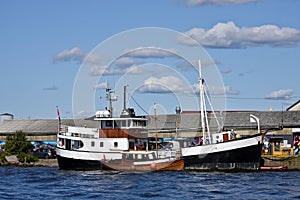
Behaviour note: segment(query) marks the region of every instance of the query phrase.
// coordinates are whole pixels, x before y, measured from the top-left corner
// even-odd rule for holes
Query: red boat
[[[282,165],[280,166],[264,166],[260,167],[260,170],[269,171],[283,171],[287,170],[287,166]]]
[[[123,152],[122,154],[122,158],[120,159],[102,161],[103,168],[108,170],[131,171],[179,171],[184,169],[184,163],[183,159],[176,158],[168,158],[160,159],[156,158],[155,152],[153,151],[129,151],[127,152]]]

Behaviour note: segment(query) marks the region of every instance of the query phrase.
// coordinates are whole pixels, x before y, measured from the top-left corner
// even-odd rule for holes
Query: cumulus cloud
[[[211,95],[223,95],[227,94],[228,95],[239,95],[240,93],[239,91],[235,90],[233,90],[231,86],[214,86],[212,85],[208,87],[209,86],[205,85],[204,84],[205,90],[206,91]],[[199,84],[197,83],[193,85],[193,86],[195,93],[199,93]]]
[[[176,39],[179,43],[190,46],[194,46],[198,45],[198,43],[205,47],[210,48],[245,48],[249,46],[262,46],[266,45],[274,47],[286,47],[293,46],[297,45],[300,41],[300,30],[292,28],[286,27],[281,28],[275,25],[265,25],[254,27],[240,27],[236,26],[234,22],[229,22],[225,23],[219,23],[210,29],[206,30],[202,28],[194,28],[184,33],[188,36],[181,35]]]
[[[237,90],[233,90],[231,86],[224,86],[225,94],[232,95],[239,95],[240,93],[241,92]]]
[[[112,73],[105,69],[108,67],[106,65],[102,65],[92,64],[90,68],[90,70],[89,74],[92,76],[98,76],[104,74],[112,74]]]
[[[84,110],[80,110],[82,111],[79,111],[76,113],[74,115],[75,118],[82,118],[89,117],[94,115],[94,113],[89,111]]]
[[[144,85],[138,89],[138,92],[143,93],[170,93],[174,92],[187,93],[191,93],[193,89],[186,84],[180,79],[176,77],[172,76],[165,76],[160,78],[155,77],[151,77],[144,81]]]
[[[116,65],[122,67],[127,67],[135,64],[136,63],[135,60],[132,59],[127,57],[120,57],[122,58],[118,58],[115,62]]]
[[[173,53],[176,53],[176,50],[168,49],[164,49],[156,47],[138,47],[140,48],[133,49],[125,52],[127,57],[144,58],[160,58],[173,57],[177,56]]]
[[[106,89],[108,85],[108,83],[107,82],[104,82],[100,83],[94,86],[94,89]]]
[[[104,65],[99,65],[93,64],[90,69],[89,75],[90,74],[92,76],[109,75],[116,75],[129,73],[130,74],[143,74],[149,72],[150,72],[150,70],[134,65],[127,67],[108,68]]]
[[[149,58],[164,58],[177,56],[176,55],[172,53],[177,51],[170,49],[164,49],[156,47],[150,47],[152,46],[148,47],[139,47],[134,49],[130,49],[125,51],[123,56],[115,60],[114,65],[115,63],[115,67],[111,67],[111,66],[107,68],[107,66],[96,64],[100,63],[102,55],[93,56],[93,54],[88,56],[85,61],[91,63],[90,74],[90,75],[94,76],[105,75],[112,75],[128,73],[135,74],[141,74],[146,72],[146,68],[141,68],[137,65],[145,63],[145,61],[139,60],[137,59],[142,58],[142,59]]]
[[[86,55],[83,50],[78,47],[74,47],[74,48],[67,50],[65,50],[53,56],[53,61],[56,62],[60,62],[75,61],[82,62]]]
[[[247,3],[263,1],[261,0],[185,0],[184,3],[185,5],[190,6],[196,6],[213,5],[218,5],[235,4],[243,4]]]
[[[290,100],[293,93],[294,92],[293,89],[284,89],[286,90],[281,90],[273,91],[270,93],[265,97],[266,99],[279,100]]]
[[[138,89],[138,92],[143,93],[172,93],[193,94],[199,93],[199,85],[200,84],[196,83],[192,85],[189,85],[185,83],[180,79],[176,77],[172,76],[166,76],[159,78],[155,77],[151,77],[144,81],[144,85]],[[211,86],[209,87],[205,86],[205,90],[208,91],[210,95],[226,95],[224,94],[233,95],[237,95],[241,93],[237,90],[233,90],[231,86]]]

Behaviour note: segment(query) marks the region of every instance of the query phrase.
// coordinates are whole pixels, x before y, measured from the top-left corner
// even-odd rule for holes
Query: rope
[[[131,96],[132,99],[140,109],[148,115],[149,115],[149,113],[143,109],[143,107],[136,101],[132,95]]]
[[[274,158],[263,157],[263,159],[265,159],[273,161],[284,161],[290,159],[294,159],[295,157],[296,156],[292,156],[288,157],[279,159],[278,158],[274,159]]]

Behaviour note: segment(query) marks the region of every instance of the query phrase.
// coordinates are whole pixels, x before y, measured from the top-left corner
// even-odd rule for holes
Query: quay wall
[[[282,157],[262,155],[262,159],[264,160],[264,166],[286,166],[287,168],[287,170],[300,170],[300,156],[298,155],[296,155],[288,157]]]

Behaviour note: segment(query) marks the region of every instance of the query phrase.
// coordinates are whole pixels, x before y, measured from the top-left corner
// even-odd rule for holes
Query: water
[[[17,167],[0,167],[0,195],[1,199],[85,199],[156,199],[260,199],[283,199],[300,198],[300,172],[262,172],[240,173],[208,172],[159,172],[137,173],[131,173],[107,171],[65,171],[59,170],[55,167],[31,167],[27,168]]]

